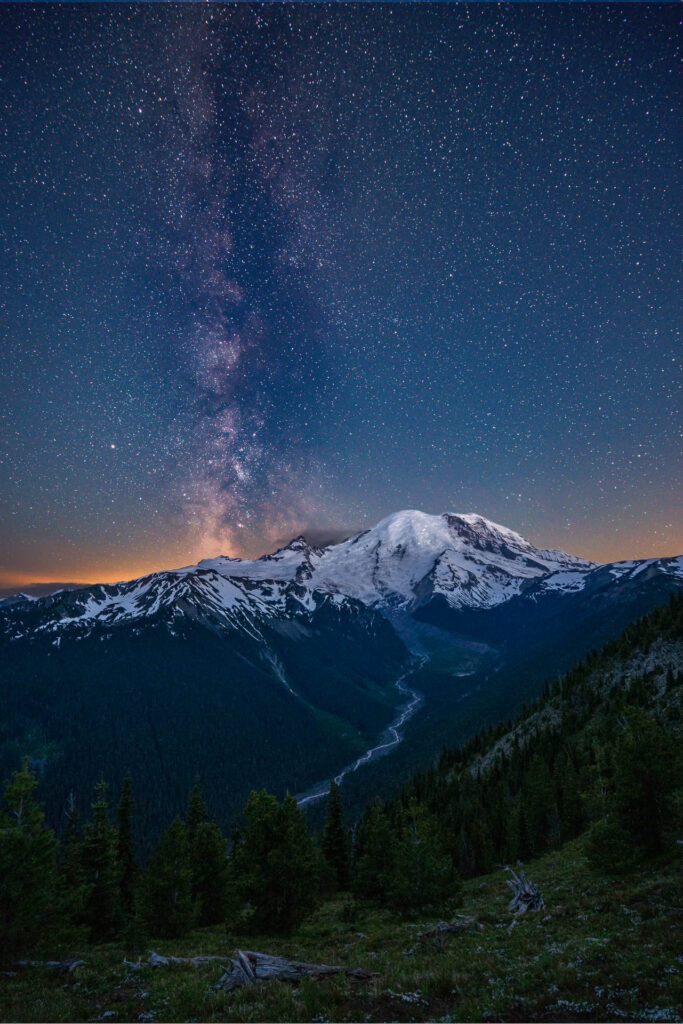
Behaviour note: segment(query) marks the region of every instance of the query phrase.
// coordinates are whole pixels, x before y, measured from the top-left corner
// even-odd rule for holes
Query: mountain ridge
[[[357,601],[381,611],[397,610],[412,613],[440,598],[453,611],[495,608],[526,594],[533,600],[551,592],[575,593],[584,590],[596,574],[609,573],[617,580],[653,570],[683,579],[683,557],[623,561],[604,565],[554,549],[539,549],[514,531],[474,513],[430,515],[416,510],[401,510],[340,542],[322,548],[309,544],[302,534],[277,550],[254,560],[220,556],[115,584],[97,584],[32,599],[17,596],[0,603],[0,613],[21,615],[30,603],[42,628],[55,631],[94,620],[112,624],[156,613],[160,607],[174,607],[179,615],[188,605],[207,610],[232,628],[249,629],[249,621],[262,615],[279,617],[300,607],[311,611],[320,601]]]

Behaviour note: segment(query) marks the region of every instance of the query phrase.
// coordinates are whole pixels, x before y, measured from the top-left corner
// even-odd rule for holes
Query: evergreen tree
[[[447,898],[454,895],[459,888],[455,883],[452,861],[444,852],[435,819],[413,798],[408,805],[402,809],[399,821],[399,839],[395,849],[392,872],[389,881],[387,894],[390,904],[401,910],[420,910],[430,906],[439,905]]]
[[[491,836],[491,821],[492,809],[490,805],[479,800],[475,803],[470,823],[470,839],[472,846],[473,865],[472,866],[472,874],[480,874],[490,871],[494,857],[493,852],[493,844]]]
[[[252,923],[255,928],[275,932],[286,933],[298,924],[315,905],[318,894],[318,859],[315,846],[307,831],[305,815],[299,810],[293,797],[288,794],[281,808],[274,796],[264,791],[251,793],[245,810],[246,822],[233,853],[233,871],[242,896],[252,907]]]
[[[562,839],[568,839],[572,838],[580,833],[583,823],[583,815],[578,774],[571,756],[568,752],[563,761],[559,775],[559,788],[560,794]]]
[[[87,881],[83,863],[83,852],[80,825],[73,795],[71,793],[67,807],[67,822],[62,843],[59,869],[60,873],[64,909],[65,913],[74,925],[83,924],[84,912],[91,889],[91,884]]]
[[[226,841],[217,824],[213,822],[201,821],[197,828],[190,846],[190,857],[192,873],[192,893],[196,906],[197,922],[200,926],[216,924],[225,921],[229,863],[227,858]]]
[[[122,908],[127,915],[131,913],[133,905],[135,880],[137,873],[133,834],[133,802],[130,772],[124,778],[120,799],[117,810],[117,854],[120,884],[120,895]]]
[[[642,709],[629,709],[627,727],[620,738],[615,759],[615,788],[614,803],[619,822],[646,855],[655,855],[663,850],[666,833],[674,826],[675,807],[672,794],[682,781],[682,761],[679,747],[657,722]]]
[[[187,830],[190,843],[194,841],[195,836],[201,823],[208,820],[208,813],[206,805],[201,794],[198,777],[196,779],[189,798],[187,816]]]
[[[546,759],[539,754],[534,754],[527,773],[524,788],[525,813],[527,829],[527,844],[529,853],[534,854],[539,852],[559,841],[559,820],[552,777]]]
[[[44,940],[49,941],[59,908],[57,878],[58,843],[54,833],[45,826],[42,807],[33,799],[37,781],[26,760],[5,784],[5,807],[0,816],[0,962],[7,963],[20,956],[34,953]]]
[[[121,922],[121,910],[119,884],[119,867],[117,857],[117,833],[110,823],[105,781],[97,784],[91,812],[92,817],[83,830],[83,863],[86,882],[89,888],[84,914],[85,921],[89,925],[91,939],[95,941],[106,940],[116,934]]]
[[[179,938],[186,934],[194,924],[194,907],[192,897],[192,871],[188,836],[186,826],[177,816],[163,836],[150,857],[141,885],[141,905],[143,917],[151,935],[166,938]]]
[[[295,798],[287,793],[280,811],[281,842],[277,845],[271,856],[271,864],[275,889],[274,910],[271,919],[276,931],[288,933],[305,918],[316,906],[318,895],[318,856],[315,844],[308,833],[305,813],[299,810]]]
[[[586,843],[586,853],[589,864],[594,870],[611,875],[616,872],[625,871],[633,867],[635,859],[635,853],[631,837],[614,815],[609,815],[593,823],[588,832]]]
[[[377,797],[370,805],[364,816],[359,829],[357,853],[354,872],[353,887],[357,895],[372,902],[382,903],[385,899],[392,877],[394,865],[394,837],[389,820],[381,800]]]
[[[326,822],[322,843],[322,848],[325,859],[333,871],[337,889],[344,890],[348,888],[350,877],[350,853],[348,836],[344,827],[342,802],[339,787],[333,779],[330,789]]]

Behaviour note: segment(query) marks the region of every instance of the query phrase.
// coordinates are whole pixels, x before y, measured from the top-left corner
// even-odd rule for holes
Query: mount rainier
[[[516,533],[475,514],[430,514],[402,510],[340,543],[319,549],[300,537],[278,551],[255,560],[220,557],[113,585],[98,584],[34,599],[15,597],[0,603],[0,770],[6,775],[26,753],[41,771],[41,785],[51,819],[56,822],[71,788],[83,806],[101,774],[116,784],[125,770],[150,782],[141,798],[152,821],[178,809],[196,773],[225,824],[252,787],[297,791],[335,771],[367,748],[394,716],[404,697],[393,685],[410,665],[411,650],[420,654],[423,665],[414,684],[426,694],[422,712],[424,758],[431,757],[437,744],[480,727],[484,719],[503,718],[554,674],[661,601],[683,581],[683,557],[599,565],[557,550],[540,550]]]

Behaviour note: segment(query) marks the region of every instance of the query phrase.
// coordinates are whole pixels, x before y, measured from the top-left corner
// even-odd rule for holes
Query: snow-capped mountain
[[[407,672],[411,650],[422,656],[415,685],[425,696],[425,727],[419,734],[427,759],[458,732],[460,739],[539,693],[542,683],[621,631],[630,622],[662,602],[683,582],[683,557],[598,565],[559,551],[539,549],[514,532],[478,516],[401,511],[336,545],[319,549],[300,536],[280,550],[253,561],[222,557],[120,583],[62,590],[36,599],[19,595],[0,603],[0,775],[9,775],[19,754],[28,754],[39,767],[50,820],[60,822],[64,802],[76,779],[84,806],[95,782],[103,775],[116,782],[129,767],[136,778],[154,782],[140,797],[146,819],[161,827],[198,771],[226,825],[253,787],[298,791],[338,771],[374,743],[406,697],[393,684]]]
[[[16,598],[0,607],[11,636],[24,635],[29,620],[31,630],[60,633],[69,628],[83,629],[95,623],[107,626],[156,615],[163,608],[176,617],[189,616],[222,627],[259,635],[259,621],[306,616],[328,600],[336,605],[358,602],[380,611],[413,612],[437,598],[453,609],[493,609],[522,594],[535,601],[547,593],[577,593],[587,587],[596,575],[617,581],[660,573],[683,580],[683,558],[618,562],[606,567],[558,550],[539,549],[515,532],[475,514],[430,515],[412,509],[391,514],[372,528],[326,548],[313,547],[301,536],[280,550],[252,561],[222,556],[127,582],[60,592],[38,600]]]
[[[586,572],[595,564],[560,551],[538,549],[518,534],[475,514],[431,515],[408,509],[388,516],[371,529],[354,535],[341,543],[323,549],[311,548],[301,536],[280,551],[254,561],[220,558],[199,562],[200,567],[213,569],[224,577],[298,582],[318,591],[355,598],[368,605],[381,608],[411,608],[423,603],[436,594],[444,596],[453,607],[492,607],[519,593],[529,581],[558,572]]]
[[[4,609],[6,623],[17,621],[17,637],[23,634],[23,629],[28,620],[31,633],[57,633],[81,631],[95,625],[109,627],[150,618],[164,612],[172,629],[173,621],[186,617],[215,628],[234,629],[260,638],[259,621],[266,619],[289,618],[314,612],[320,604],[329,601],[338,606],[347,600],[341,596],[316,593],[295,583],[268,580],[254,581],[247,578],[229,578],[209,567],[194,567],[156,573],[135,580],[113,585],[97,585],[70,592],[62,591],[39,600],[18,599]]]

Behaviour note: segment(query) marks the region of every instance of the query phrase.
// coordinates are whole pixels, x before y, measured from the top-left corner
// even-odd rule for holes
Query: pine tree
[[[253,910],[253,927],[271,932],[286,933],[299,923],[316,904],[318,893],[318,859],[315,846],[307,830],[305,815],[298,808],[294,798],[288,794],[281,808],[274,796],[264,791],[251,793],[245,810],[246,822],[233,853],[232,869],[243,899],[247,900]]]
[[[133,802],[130,772],[124,778],[120,799],[117,810],[117,854],[120,884],[120,895],[122,908],[127,915],[131,913],[133,905],[135,880],[137,875],[133,834]]]
[[[213,822],[202,821],[198,826],[190,846],[190,857],[192,873],[192,894],[196,905],[197,923],[201,926],[216,924],[223,922],[226,916],[226,901],[229,863],[227,858],[226,841],[217,824]]]
[[[117,832],[110,824],[105,782],[101,781],[96,787],[92,810],[92,820],[86,824],[83,833],[83,862],[86,880],[90,887],[84,913],[85,919],[90,928],[91,940],[96,941],[108,939],[115,935],[121,923],[121,910],[119,886],[119,870],[117,856]]]
[[[308,834],[306,816],[298,807],[295,798],[287,793],[280,812],[281,841],[273,852],[272,861],[275,889],[274,913],[272,919],[277,931],[288,933],[305,918],[317,903],[318,889],[318,859],[314,842]]]
[[[83,852],[80,825],[73,795],[71,793],[67,806],[67,822],[62,843],[59,869],[65,914],[75,926],[82,924],[84,912],[92,886],[87,880],[83,863]]]
[[[556,844],[559,840],[559,820],[552,778],[545,758],[536,753],[532,759],[526,776],[523,790],[525,807],[525,818],[528,831],[526,838],[529,853],[534,854],[544,850],[549,844]]]
[[[59,898],[57,880],[57,866],[58,844],[54,833],[45,826],[42,807],[33,799],[37,781],[26,760],[5,785],[5,809],[0,815],[0,961],[6,963],[19,956],[34,953],[44,939],[49,941],[59,910]]]
[[[580,788],[578,775],[571,755],[567,752],[559,773],[559,785],[561,809],[561,826],[563,839],[571,839],[580,833],[583,822],[583,817]]]
[[[376,798],[370,805],[364,816],[359,829],[358,843],[353,882],[354,892],[363,899],[380,903],[384,902],[393,872],[394,864],[394,837],[387,814],[380,799]]]
[[[333,871],[337,889],[344,890],[348,888],[350,877],[350,853],[348,836],[344,827],[342,802],[339,787],[333,779],[330,788],[326,823],[322,843],[322,848],[325,859]]]
[[[593,823],[588,832],[585,846],[587,858],[590,865],[594,870],[611,875],[632,868],[635,860],[635,852],[631,837],[614,815],[608,815],[598,821]]]
[[[201,794],[198,777],[196,779],[189,798],[187,816],[187,830],[190,843],[192,843],[199,827],[201,823],[208,820],[208,813],[206,805]]]
[[[675,789],[681,785],[683,765],[680,750],[671,737],[643,709],[629,709],[627,726],[618,744],[615,762],[615,784],[614,805],[619,822],[646,855],[658,854],[663,849],[666,834],[674,824],[675,807],[673,797]]]
[[[177,816],[163,836],[151,856],[141,884],[141,904],[142,914],[151,935],[166,938],[179,938],[186,934],[194,924],[194,907],[192,897],[192,871],[188,836],[186,826]]]
[[[445,899],[456,894],[459,889],[455,882],[452,861],[444,852],[434,818],[413,798],[401,811],[399,822],[399,839],[395,849],[392,874],[389,881],[387,894],[389,903],[400,910],[419,910],[442,904]]]

